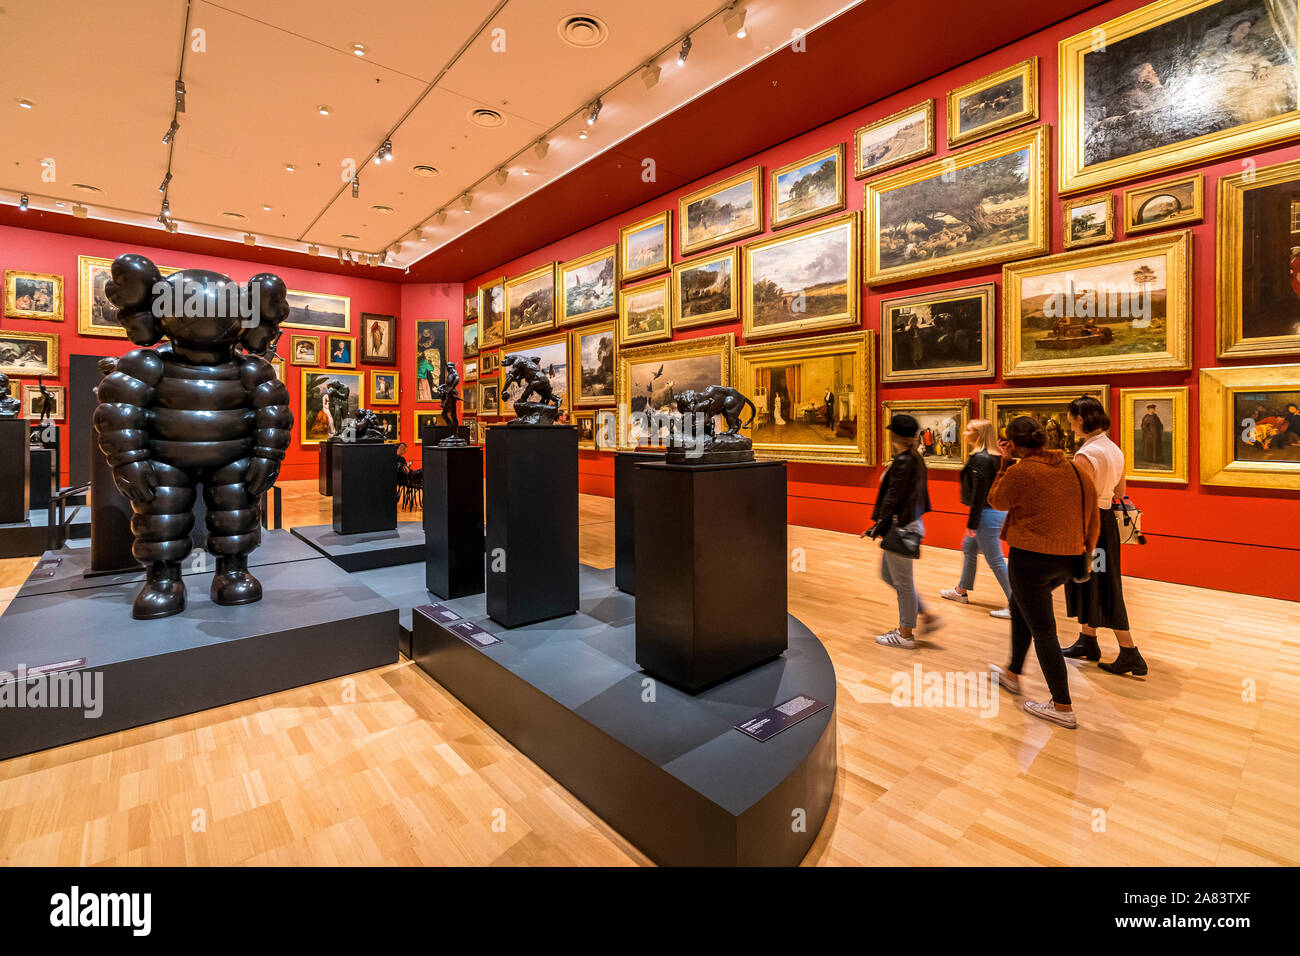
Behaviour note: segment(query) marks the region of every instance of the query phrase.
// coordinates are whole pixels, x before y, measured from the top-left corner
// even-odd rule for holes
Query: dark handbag
[[[1081,554],[1072,558],[1071,578],[1072,582],[1078,584],[1087,583],[1092,577],[1093,556],[1086,550]],[[1081,517],[1082,527],[1086,529],[1087,514],[1086,510],[1090,505],[1077,467],[1070,463],[1080,488],[1083,510],[1081,510]]]
[[[898,554],[911,559],[916,559],[920,558],[921,534],[915,531],[906,530],[895,522],[881,540],[882,549]]]

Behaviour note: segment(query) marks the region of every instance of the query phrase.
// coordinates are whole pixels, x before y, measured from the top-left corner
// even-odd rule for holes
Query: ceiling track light
[[[546,158],[549,148],[549,142],[545,139],[539,139],[534,147],[535,154],[539,160]]]
[[[165,193],[172,179],[172,174],[169,170],[165,175],[159,187],[159,192]]]
[[[319,254],[319,247],[311,243],[308,247],[308,255],[315,256]]]
[[[692,48],[692,41],[690,35],[684,37],[680,47],[677,62],[679,67],[684,66],[686,63]]]
[[[499,168],[495,174],[496,183],[500,186],[504,186],[508,180],[509,172],[504,168]]]
[[[27,194],[21,194],[19,202],[19,207],[20,211],[27,211],[29,207],[29,198]]]
[[[660,77],[661,69],[659,65],[654,63],[649,63],[641,70],[641,77],[646,89],[650,89],[657,85]]]
[[[352,52],[358,56],[365,56],[366,50],[363,44],[359,43],[352,43]]]
[[[87,207],[78,203],[74,203],[72,207],[72,213],[74,217],[83,219],[87,218],[88,212]]]
[[[380,150],[379,154],[383,160],[390,162],[393,161],[393,147],[390,139],[385,141]]]
[[[245,233],[243,237],[243,242],[247,245],[252,246],[256,244],[256,236],[250,233]]]
[[[744,38],[748,35],[745,27],[746,9],[739,4],[735,4],[723,15],[723,24],[728,34],[740,39]]]
[[[447,217],[446,209],[439,209],[435,216],[436,222],[440,225],[445,224]]]
[[[179,129],[179,125],[177,121],[173,119],[162,139],[162,143],[166,145],[170,145]]]
[[[178,113],[186,113],[185,100],[186,89],[183,80],[178,78],[175,85],[176,109]]]
[[[594,126],[598,118],[603,107],[603,103],[600,97],[597,97],[593,104],[589,107],[586,118],[586,122],[588,126]]]
[[[462,195],[461,200],[463,209],[467,214],[472,208],[473,197],[471,193],[467,192]]]
[[[167,219],[164,223],[164,228],[168,233],[173,234],[177,232],[178,228],[178,224],[175,220]]]

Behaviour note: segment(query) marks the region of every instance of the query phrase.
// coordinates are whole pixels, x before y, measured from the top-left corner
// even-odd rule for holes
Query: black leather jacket
[[[960,499],[962,503],[969,506],[968,529],[973,530],[978,529],[982,512],[989,507],[987,500],[988,492],[1002,464],[1002,456],[980,451],[970,455],[960,475]]]
[[[895,522],[901,526],[909,524],[917,518],[918,512],[923,513],[930,511],[926,465],[922,457],[914,451],[904,451],[895,456],[883,474],[872,517],[876,523],[872,537],[882,536]]]

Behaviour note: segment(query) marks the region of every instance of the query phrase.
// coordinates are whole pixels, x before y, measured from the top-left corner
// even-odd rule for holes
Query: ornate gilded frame
[[[1037,121],[1039,114],[1038,77],[1038,57],[1034,56],[954,89],[947,94],[947,146],[951,148],[978,140],[1018,126]],[[960,103],[962,99],[1002,83],[1017,76],[1022,78],[1022,108],[1015,113],[967,130],[960,129]]]
[[[1189,478],[1189,387],[1141,387],[1120,389],[1118,393],[1120,442],[1126,464],[1125,479],[1136,481],[1187,485]],[[1172,438],[1172,469],[1167,472],[1136,468],[1135,431],[1137,424],[1133,411],[1134,400],[1171,400],[1175,421]]]
[[[1245,426],[1236,419],[1233,403],[1234,393],[1287,390],[1300,391],[1300,365],[1201,368],[1199,375],[1200,481],[1205,485],[1266,488],[1280,490],[1300,490],[1300,462],[1249,462],[1236,460],[1234,450],[1236,437]]]
[[[743,247],[745,283],[741,299],[743,335],[747,340],[788,335],[801,332],[858,325],[861,294],[858,251],[860,247],[859,219],[857,212],[849,212],[794,230],[749,243]],[[755,327],[754,283],[756,274],[753,264],[755,252],[793,243],[817,234],[834,232],[846,230],[847,259],[847,299],[845,311],[788,321],[761,327]]]

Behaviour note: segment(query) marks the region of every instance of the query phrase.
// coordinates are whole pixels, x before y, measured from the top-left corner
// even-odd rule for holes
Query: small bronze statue
[[[40,393],[42,397],[41,406],[40,422],[43,425],[50,421],[53,415],[54,409],[54,400],[53,395],[44,384],[42,376],[38,376],[37,382]]]
[[[20,416],[22,408],[21,402],[10,395],[10,381],[7,375],[0,373],[0,419],[14,419]]]
[[[507,425],[553,425],[560,414],[561,398],[554,394],[550,378],[540,367],[540,357],[529,358],[521,355],[506,355],[502,362],[502,367],[510,369],[500,384],[503,396],[511,384],[520,384],[522,389],[512,405],[518,417],[510,421]],[[529,401],[534,392],[540,401]]]
[[[442,411],[444,422],[450,429],[450,435],[439,442],[440,446],[454,447],[467,445],[469,443],[459,436],[459,424],[458,405],[460,398],[457,390],[460,379],[454,363],[447,361],[443,384],[438,388],[437,393],[442,402]]]
[[[341,428],[329,440],[334,442],[347,443],[374,443],[386,441],[386,434],[381,421],[373,410],[359,409],[355,417],[350,420],[346,420]]]
[[[688,462],[706,464],[753,461],[752,439],[740,434],[740,429],[752,426],[756,412],[755,404],[737,389],[713,384],[700,391],[685,390],[674,396],[681,422],[673,422],[665,460],[677,463]],[[722,417],[727,427],[727,432],[716,434],[715,417]],[[750,409],[749,420],[742,424],[741,415],[747,405]]]

